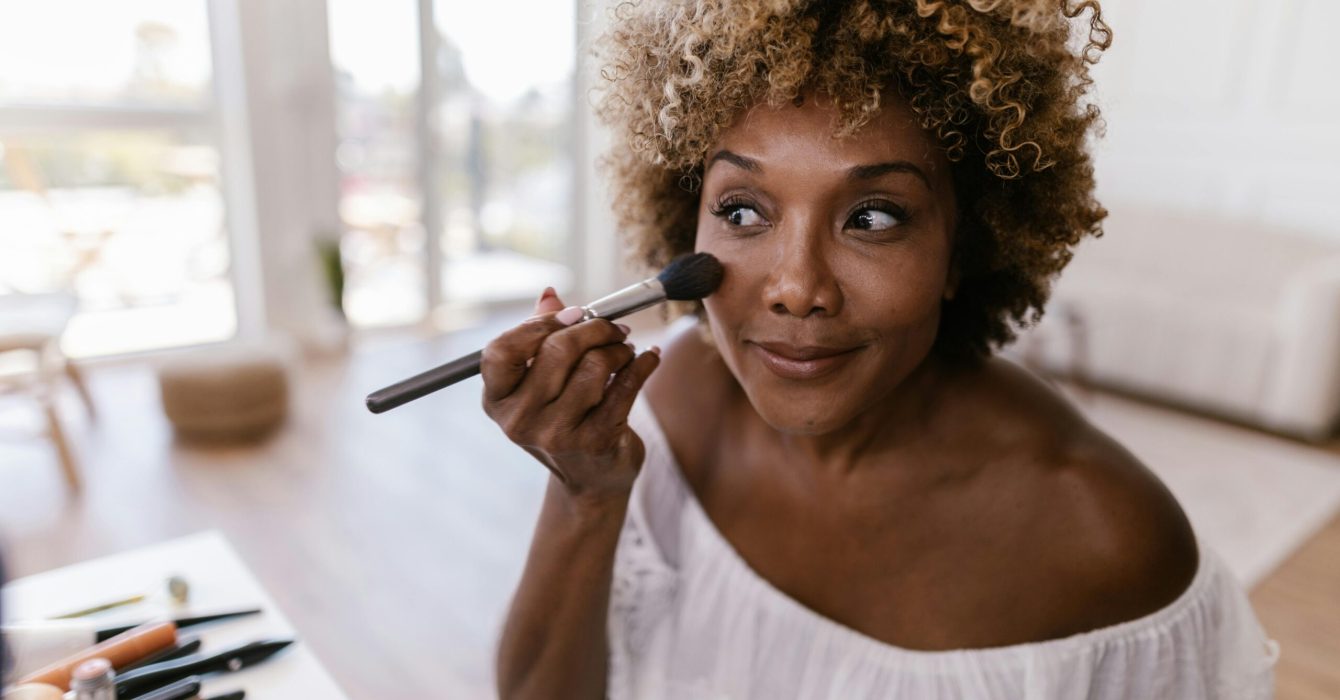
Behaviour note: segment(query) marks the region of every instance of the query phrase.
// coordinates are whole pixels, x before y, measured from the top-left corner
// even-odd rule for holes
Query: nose
[[[829,259],[832,252],[829,245],[827,232],[813,226],[794,226],[790,231],[780,226],[773,236],[779,248],[773,268],[767,278],[764,293],[764,301],[772,312],[804,318],[813,314],[832,317],[841,311],[843,296]]]

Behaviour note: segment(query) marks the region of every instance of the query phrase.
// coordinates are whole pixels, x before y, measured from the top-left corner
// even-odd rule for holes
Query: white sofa
[[[1259,223],[1215,219],[1206,216],[1111,205],[1104,237],[1084,241],[1055,285],[1046,315],[1036,327],[1026,330],[1006,354],[1046,371],[1077,375],[1081,381],[1188,407],[1309,440],[1329,437],[1340,414],[1340,238],[1332,241]]]

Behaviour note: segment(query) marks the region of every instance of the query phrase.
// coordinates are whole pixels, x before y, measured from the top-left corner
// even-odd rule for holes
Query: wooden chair
[[[60,350],[60,339],[68,322],[77,308],[77,302],[73,295],[61,292],[44,294],[0,294],[0,394],[19,394],[34,400],[43,415],[45,435],[54,446],[63,475],[69,487],[77,491],[83,486],[76,458],[68,443],[56,405],[57,394],[63,380],[69,380],[78,392],[90,417],[96,419],[96,410],[81,372]]]

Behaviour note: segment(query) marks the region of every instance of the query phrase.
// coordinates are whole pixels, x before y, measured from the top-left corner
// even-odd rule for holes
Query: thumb
[[[566,305],[561,301],[552,287],[546,287],[536,304],[535,309],[536,315],[561,311]]]

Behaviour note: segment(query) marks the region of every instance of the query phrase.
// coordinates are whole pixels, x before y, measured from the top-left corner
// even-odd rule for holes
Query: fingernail
[[[556,292],[553,287],[546,287],[543,291],[539,298],[539,302],[542,302],[548,299],[556,296]]]
[[[622,331],[625,336],[631,332],[631,328],[627,325],[623,324],[616,324],[617,327]]]
[[[650,351],[654,353],[659,357],[661,354],[661,349],[658,345],[654,345],[650,347]]]
[[[636,347],[633,342],[629,341],[624,343],[629,349],[636,353]]]
[[[569,306],[558,312],[555,317],[562,325],[570,325],[581,319],[584,313],[582,308],[578,306]]]

